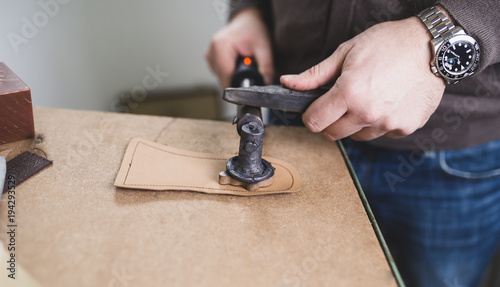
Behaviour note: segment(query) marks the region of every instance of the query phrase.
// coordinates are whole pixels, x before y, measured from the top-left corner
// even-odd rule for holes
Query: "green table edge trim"
[[[382,248],[389,265],[398,285],[401,287],[405,287],[405,284],[401,276],[394,260],[391,254],[386,242],[378,225],[375,218],[367,199],[356,175],[347,154],[343,144],[339,139],[337,143],[348,169],[354,184],[357,190],[366,212],[368,216],[373,228],[377,238]]]

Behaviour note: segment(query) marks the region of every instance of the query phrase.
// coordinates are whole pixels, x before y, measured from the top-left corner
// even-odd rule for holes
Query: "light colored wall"
[[[39,106],[101,110],[109,110],[113,99],[120,93],[142,85],[143,80],[149,73],[146,67],[169,74],[160,78],[159,88],[175,88],[206,84],[216,85],[216,79],[211,74],[204,60],[203,55],[212,34],[224,25],[227,12],[226,0],[152,0],[130,1],[118,0],[98,1],[62,0],[34,0],[30,1],[0,1],[0,61],[4,62],[31,88],[34,105]],[[147,83],[151,86],[155,86],[155,78],[149,77]],[[25,29],[33,24],[37,31]],[[43,2],[48,8],[43,9]]]

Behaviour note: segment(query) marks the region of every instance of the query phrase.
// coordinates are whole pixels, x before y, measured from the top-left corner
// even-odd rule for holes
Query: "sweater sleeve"
[[[260,9],[263,7],[264,1],[262,0],[230,0],[230,8],[229,19],[232,19],[233,16],[243,9],[249,7],[255,7]]]
[[[461,26],[466,32],[477,40],[481,49],[481,57],[479,71],[490,65],[500,62],[500,0],[479,0],[475,1],[465,0],[440,0],[439,4],[445,8],[455,20],[457,24]]]

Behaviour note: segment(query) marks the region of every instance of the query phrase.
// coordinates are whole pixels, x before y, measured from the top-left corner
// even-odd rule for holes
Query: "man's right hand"
[[[238,56],[253,56],[258,63],[259,71],[263,76],[265,84],[270,85],[273,81],[274,72],[271,47],[269,33],[261,15],[260,11],[255,8],[246,8],[235,15],[228,24],[214,35],[205,56],[212,70],[217,76],[222,87],[227,88],[230,84],[230,80],[235,68],[236,60]]]

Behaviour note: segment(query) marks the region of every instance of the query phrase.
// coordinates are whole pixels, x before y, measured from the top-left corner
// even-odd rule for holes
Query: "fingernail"
[[[296,74],[292,75],[284,75],[280,78],[283,78],[281,79],[288,82],[291,81],[296,80],[294,79],[298,78],[298,75],[294,75]]]

